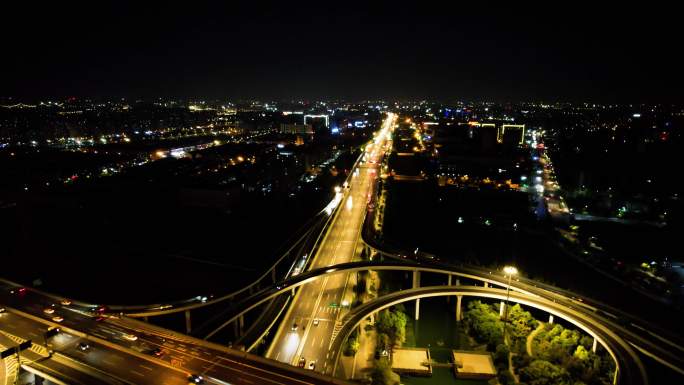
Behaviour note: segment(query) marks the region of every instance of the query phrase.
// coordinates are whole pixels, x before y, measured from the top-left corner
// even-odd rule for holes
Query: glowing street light
[[[512,276],[518,274],[518,269],[513,266],[504,266],[503,271],[505,276],[508,275],[508,282],[506,294],[506,298],[504,318],[503,332],[503,336],[504,344],[506,343],[506,327],[508,315],[509,299],[510,288],[511,284]]]

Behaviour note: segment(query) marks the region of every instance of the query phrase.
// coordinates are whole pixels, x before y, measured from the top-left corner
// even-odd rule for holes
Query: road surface
[[[266,357],[296,366],[304,358],[306,369],[313,362],[315,371],[330,373],[331,368],[328,351],[338,319],[348,308],[351,297],[348,274],[332,275],[304,286],[297,293],[289,310],[280,326]],[[360,243],[360,232],[363,225],[369,197],[379,172],[379,165],[386,151],[390,138],[390,133],[396,121],[396,115],[389,114],[372,143],[366,149],[365,161],[362,161],[353,172],[351,181],[334,219],[330,226],[310,267],[314,269],[351,261],[357,254]],[[316,319],[319,325],[313,324]]]
[[[42,346],[45,342],[43,337],[49,326],[61,326],[62,332],[48,340],[48,348],[58,353],[57,357],[38,362],[44,365],[64,365],[57,360],[61,359],[81,369],[88,365],[92,370],[76,370],[86,376],[104,372],[111,383],[150,384],[186,384],[189,374],[202,374],[208,383],[225,384],[227,380],[232,384],[320,384],[343,383],[321,375],[284,365],[259,357],[200,340],[138,321],[111,317],[100,320],[84,312],[78,306],[55,303],[54,299],[29,290],[19,292],[16,287],[0,286],[0,307],[6,307],[7,311],[1,315],[0,330],[20,342],[29,339]],[[77,345],[86,341],[91,347],[82,352]],[[72,379],[71,382],[90,384],[96,381]],[[156,348],[162,351],[161,357],[157,357],[152,353]],[[56,315],[64,319],[58,323],[51,320]],[[45,314],[45,308],[53,308],[52,314]]]

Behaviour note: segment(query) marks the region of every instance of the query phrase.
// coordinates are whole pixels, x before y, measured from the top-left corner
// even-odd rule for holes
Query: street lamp
[[[507,286],[504,318],[503,333],[504,345],[506,342],[506,327],[508,315],[508,305],[510,289],[511,284],[512,276],[518,274],[517,268],[513,266],[505,266],[503,269],[505,277],[508,274],[508,284]]]

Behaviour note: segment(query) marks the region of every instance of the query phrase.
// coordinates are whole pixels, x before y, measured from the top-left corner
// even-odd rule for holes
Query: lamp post
[[[504,315],[503,334],[504,344],[506,344],[506,327],[508,315],[508,306],[510,290],[512,276],[518,274],[517,268],[510,266],[505,266],[503,270],[504,271],[504,275],[508,275],[508,282],[506,294],[505,310]]]

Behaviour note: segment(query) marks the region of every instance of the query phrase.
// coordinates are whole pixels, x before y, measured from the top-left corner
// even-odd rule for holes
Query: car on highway
[[[315,360],[311,360],[313,361],[310,361],[307,367],[310,370],[314,370],[315,368],[316,361]]]
[[[139,338],[135,335],[126,333],[123,333],[122,336],[125,339],[131,341],[135,341]]]
[[[298,326],[295,322],[292,326],[291,330],[292,332],[296,332],[298,330]]]
[[[195,374],[191,374],[188,378],[188,380],[190,383],[199,384],[203,384],[204,382],[203,376]]]
[[[103,315],[108,310],[107,306],[103,305],[101,305],[94,309],[93,312],[96,315]]]
[[[164,351],[160,348],[156,348],[151,351],[151,354],[157,357],[162,357],[164,355]]]
[[[297,367],[304,368],[306,364],[306,360],[303,356],[299,359]]]
[[[78,346],[79,350],[84,351],[86,351],[90,349],[90,345],[86,342],[80,342]]]
[[[52,316],[52,321],[55,322],[60,323],[64,320],[63,317],[59,316],[54,316],[53,318]]]
[[[319,324],[319,319],[317,318],[316,317],[313,321],[313,325],[316,326],[320,325]]]
[[[68,299],[63,299],[60,301],[61,305],[66,306],[71,305],[72,303],[72,301]]]
[[[0,314],[7,312],[5,311],[7,310],[3,307],[0,307]]]
[[[54,308],[50,307],[43,309],[43,311],[44,313],[50,315],[48,314],[53,314],[55,312]]]
[[[25,287],[21,287],[15,290],[14,289],[10,290],[10,294],[16,294],[14,293],[21,295],[25,294],[27,290]]]

